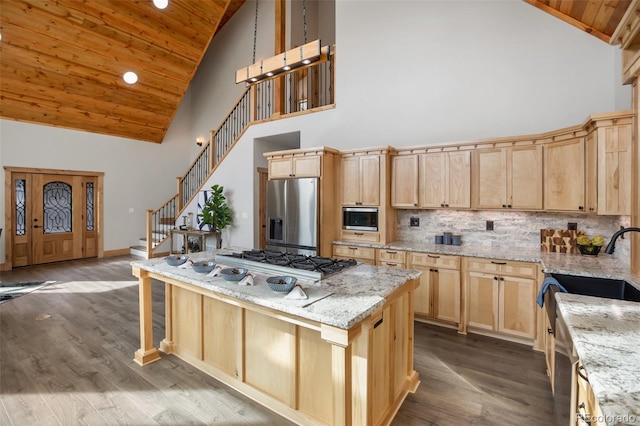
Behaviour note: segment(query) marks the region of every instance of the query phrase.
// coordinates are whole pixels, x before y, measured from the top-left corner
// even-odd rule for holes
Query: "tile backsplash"
[[[433,243],[436,235],[448,231],[461,235],[462,244],[501,247],[517,247],[540,248],[540,229],[567,229],[568,222],[577,222],[577,229],[583,231],[587,236],[602,235],[607,243],[612,235],[622,226],[626,227],[630,226],[630,216],[604,216],[566,213],[495,211],[416,210],[398,210],[397,235],[398,240],[418,243],[423,242]],[[617,239],[614,257],[623,258],[630,258],[630,247],[628,233],[625,239]],[[419,218],[419,226],[414,227],[409,226],[411,217]],[[486,221],[493,221],[494,231],[486,231]]]

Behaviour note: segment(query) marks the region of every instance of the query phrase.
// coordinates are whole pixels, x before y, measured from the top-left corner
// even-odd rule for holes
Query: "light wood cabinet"
[[[342,156],[342,206],[380,206],[380,156],[376,154],[371,155],[354,153]]]
[[[544,148],[544,204],[545,210],[560,211],[585,211],[585,141],[584,137],[579,137],[562,141],[548,143]]]
[[[471,151],[464,151],[440,152],[404,155],[399,155],[393,158],[392,179],[392,206],[400,208],[452,208],[463,209],[471,207]]]
[[[536,338],[536,321],[535,294],[537,287],[537,273],[539,266],[533,263],[473,258],[466,258],[466,288],[467,298],[466,321],[467,326],[501,333],[521,338],[532,339]]]
[[[408,268],[422,271],[420,278],[420,284],[414,294],[414,310],[417,317],[442,321],[459,325],[461,317],[461,303],[460,258],[456,256],[413,252],[409,254],[407,262]]]
[[[384,249],[377,249],[376,252],[377,253],[376,260],[376,265],[381,266],[392,267],[405,268],[405,263],[406,253],[400,250]]]
[[[373,243],[380,242],[380,232],[370,231],[363,231],[341,230],[341,239],[348,241],[369,242]]]
[[[577,382],[575,387],[576,389],[576,404],[575,409],[577,425],[602,426],[607,424],[604,416],[600,408],[581,361],[578,361],[575,368],[577,369],[575,376]]]
[[[539,210],[543,208],[542,146],[525,144],[520,146],[489,148],[475,150],[475,207],[479,209],[500,209]]]
[[[319,155],[299,156],[292,155],[287,157],[269,159],[268,168],[269,179],[295,178],[312,177],[319,177],[321,173],[321,158]]]
[[[419,190],[419,154],[412,154],[410,155],[399,155],[392,158],[391,195],[391,203],[393,207],[402,208],[412,208],[419,207],[419,200],[418,196]]]
[[[586,194],[586,212],[604,215],[629,215],[631,210],[631,171],[632,123],[613,125],[598,127],[588,134],[585,141],[586,147],[586,177],[587,181]],[[628,119],[619,121],[632,121]]]
[[[376,264],[376,248],[354,246],[348,245],[342,245],[334,244],[333,247],[333,257],[340,259],[354,259],[362,263],[372,265]]]

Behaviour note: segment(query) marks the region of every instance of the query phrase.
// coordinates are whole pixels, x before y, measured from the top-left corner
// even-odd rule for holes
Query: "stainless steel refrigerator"
[[[313,256],[317,255],[318,247],[318,178],[301,178],[297,179],[282,179],[267,181],[267,234],[266,249]]]

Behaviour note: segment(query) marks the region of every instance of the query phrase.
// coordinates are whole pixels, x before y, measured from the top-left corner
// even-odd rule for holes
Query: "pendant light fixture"
[[[302,46],[294,48],[269,58],[258,61],[255,61],[257,33],[258,11],[258,0],[256,0],[253,53],[253,64],[242,68],[236,71],[236,83],[240,83],[245,82],[250,84],[269,78],[297,67],[308,65],[320,59],[322,54],[320,39],[307,43],[306,16],[306,2],[303,0],[304,38],[304,44]]]

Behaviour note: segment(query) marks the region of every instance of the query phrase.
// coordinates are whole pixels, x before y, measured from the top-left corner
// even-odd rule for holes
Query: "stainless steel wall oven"
[[[349,230],[372,231],[378,231],[378,209],[370,207],[343,207],[343,229]]]

